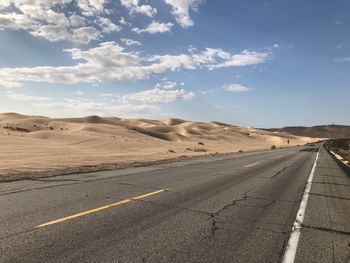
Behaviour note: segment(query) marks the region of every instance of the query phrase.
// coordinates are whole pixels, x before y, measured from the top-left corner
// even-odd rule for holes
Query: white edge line
[[[301,225],[303,222],[306,208],[312,183],[320,151],[322,146],[321,145],[318,151],[311,171],[307,182],[301,202],[294,222],[293,225],[291,233],[283,258],[282,263],[292,263],[295,261],[296,251],[297,253],[298,244],[301,232]]]

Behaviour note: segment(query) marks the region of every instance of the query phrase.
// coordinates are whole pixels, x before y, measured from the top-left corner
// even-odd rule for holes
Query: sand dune
[[[275,131],[281,133],[286,133],[293,134],[299,136],[305,136],[317,138],[321,137],[326,138],[350,138],[350,126],[342,125],[322,125],[318,126],[307,127],[301,126],[295,126],[279,128],[267,129],[265,130],[271,131]]]
[[[31,176],[59,173],[72,169],[81,169],[81,167],[94,167],[98,170],[100,166],[112,165],[116,167],[143,162],[157,161],[184,156],[191,156],[207,154],[268,149],[273,145],[280,147],[288,147],[287,140],[291,141],[289,146],[301,145],[316,140],[310,138],[275,132],[265,131],[248,127],[240,127],[218,122],[203,123],[171,118],[163,120],[127,119],[108,117],[91,116],[82,118],[65,118],[55,119],[42,116],[27,116],[14,113],[0,114],[0,141],[1,145],[0,158],[0,180],[8,180],[17,176],[25,178]]]

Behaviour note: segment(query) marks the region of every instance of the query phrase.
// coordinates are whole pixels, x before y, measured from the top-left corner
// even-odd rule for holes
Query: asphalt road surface
[[[305,187],[315,161],[319,145],[269,151],[230,155],[218,157],[207,157],[168,164],[114,171],[98,172],[0,184],[0,262],[282,262],[298,210],[304,193]],[[296,245],[295,262],[350,262],[350,178],[346,169],[339,165],[327,151],[321,147],[315,171],[303,222],[299,241]]]

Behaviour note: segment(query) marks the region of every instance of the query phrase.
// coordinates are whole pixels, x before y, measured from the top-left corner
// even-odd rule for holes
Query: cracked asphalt
[[[318,147],[304,147],[203,158],[152,166],[65,176],[0,184],[0,262],[281,262],[292,227]],[[296,262],[350,262],[350,178],[347,170],[343,167],[322,148],[315,173],[296,257]],[[37,226],[66,216],[66,221],[42,227]],[[88,214],[69,219],[68,217],[85,211],[93,211]],[[93,210],[104,206],[104,210]],[[158,193],[161,188],[167,190]],[[106,208],[110,204],[116,205]]]

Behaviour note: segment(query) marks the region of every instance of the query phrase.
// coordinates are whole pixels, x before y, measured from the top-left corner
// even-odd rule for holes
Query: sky
[[[350,1],[343,0],[150,0],[0,0],[0,112],[18,112],[24,114],[58,117],[75,117],[91,115],[160,119],[171,117],[201,121],[219,121],[240,125],[259,127],[278,127],[299,125],[344,124],[350,125]]]

